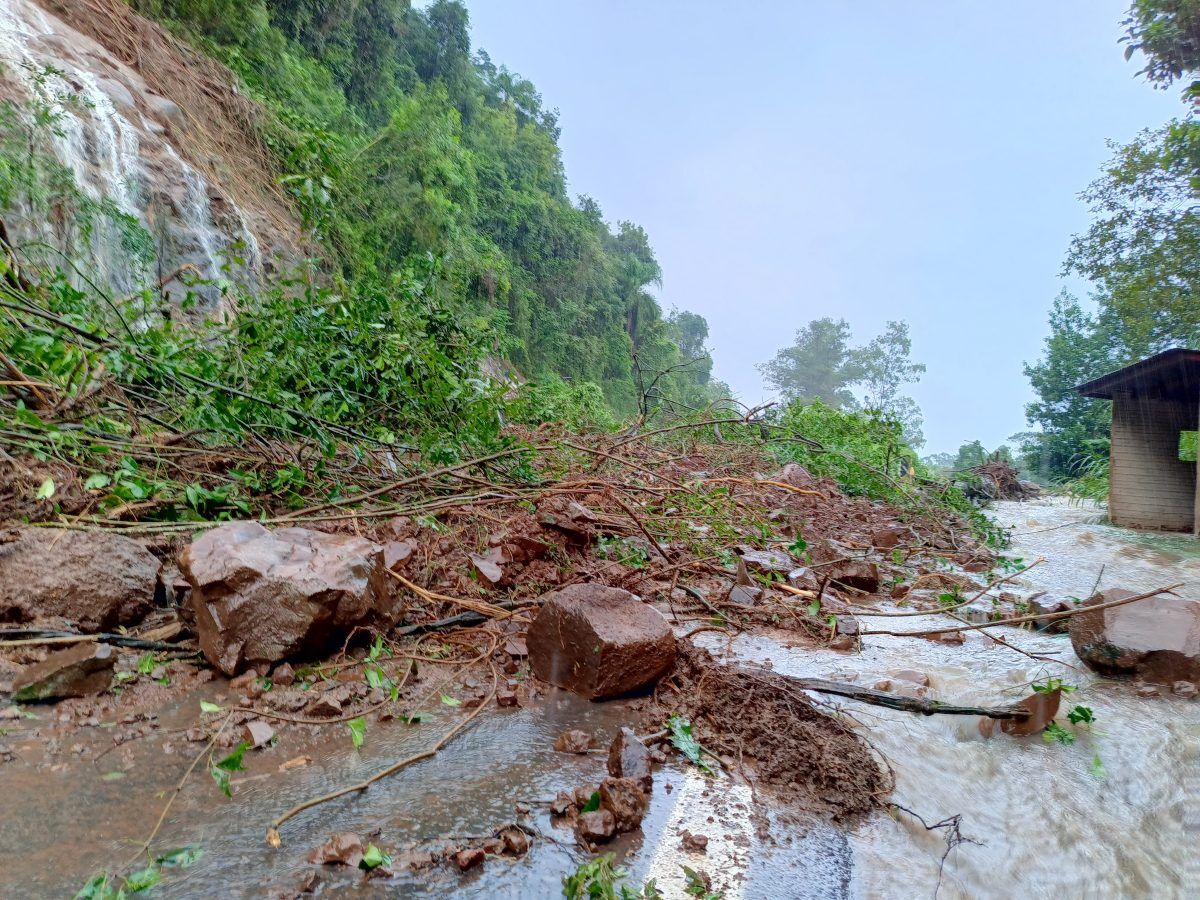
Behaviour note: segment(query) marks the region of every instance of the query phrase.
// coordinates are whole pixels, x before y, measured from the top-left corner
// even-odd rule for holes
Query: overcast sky
[[[562,144],[571,193],[594,196],[610,220],[630,219],[646,227],[664,271],[662,304],[698,311],[709,321],[716,372],[748,403],[767,395],[755,365],[767,359],[811,318],[843,316],[863,343],[895,317],[911,323],[915,357],[929,372],[911,392],[925,412],[926,452],[953,451],[962,441],[980,438],[990,449],[1024,427],[1023,405],[1032,397],[1020,366],[1039,355],[1051,301],[1065,283],[1058,275],[1069,238],[1090,221],[1079,195],[1109,156],[1106,139],[1125,141],[1183,111],[1176,91],[1156,91],[1135,76],[1140,56],[1127,63],[1117,42],[1127,0],[1026,0],[1022,2],[717,2],[662,0],[469,0],[475,46],[536,83],[547,107],[561,108]]]

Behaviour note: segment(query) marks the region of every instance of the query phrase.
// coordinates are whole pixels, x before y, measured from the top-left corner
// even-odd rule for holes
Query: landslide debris
[[[863,814],[877,809],[893,785],[866,741],[844,721],[819,710],[803,690],[786,677],[773,672],[718,664],[706,650],[688,646],[682,647],[674,674],[659,684],[647,720],[661,722],[676,713],[691,720],[694,736],[705,748],[719,755],[727,767],[743,774],[757,786],[790,803],[824,812],[839,818]]]

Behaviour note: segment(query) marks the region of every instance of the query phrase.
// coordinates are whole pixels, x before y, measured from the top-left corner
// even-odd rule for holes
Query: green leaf
[[[246,751],[253,745],[248,741],[241,741],[232,752],[215,764],[216,768],[227,772],[244,771],[243,759]]]
[[[382,865],[386,867],[391,865],[392,860],[389,854],[385,853],[378,848],[373,843],[369,843],[359,863],[359,867],[368,871],[377,868]]]
[[[600,808],[601,798],[598,791],[594,791],[580,811],[584,813],[596,811]]]
[[[1094,715],[1093,710],[1089,707],[1081,705],[1075,705],[1068,713],[1068,719],[1074,725],[1079,725],[1080,723],[1091,724],[1094,722]]]
[[[457,707],[461,706],[461,701],[442,693],[441,698],[441,702],[445,705],[452,707]]]
[[[1107,773],[1100,757],[1096,754],[1094,755],[1089,767],[1089,772],[1093,777],[1102,778],[1107,777]]]
[[[203,848],[195,844],[169,850],[155,858],[155,862],[162,866],[171,867],[188,868],[203,856]]]
[[[355,749],[361,748],[364,742],[366,727],[366,722],[365,718],[360,716],[347,722],[353,745]]]
[[[94,473],[87,478],[84,483],[84,489],[89,491],[107,487],[111,482],[111,478],[107,474],[101,473]]]
[[[821,603],[819,599],[814,599],[808,604],[807,608],[808,614],[815,617],[820,614],[821,608]]]
[[[698,741],[694,738],[690,722],[678,715],[671,715],[668,720],[667,726],[670,733],[670,739],[673,746],[686,756],[688,760],[708,774],[715,774],[712,769],[703,759],[703,750]]]
[[[222,707],[212,702],[201,700],[200,703],[200,708],[203,713],[218,713],[222,711]]]
[[[230,773],[227,771],[214,766],[210,768],[210,774],[219,788],[228,798],[232,799],[232,795],[230,783]]]
[[[36,498],[40,500],[49,499],[53,497],[56,491],[56,486],[53,478],[48,477],[40,485],[36,493]]]
[[[137,668],[138,674],[150,675],[157,666],[156,658],[152,653],[145,653],[139,659]]]
[[[101,777],[102,780],[108,782],[119,780],[125,778],[125,773],[120,771],[115,770],[103,774]]]
[[[141,892],[149,889],[161,881],[161,873],[158,865],[152,865],[130,875],[125,881],[123,888],[131,892]]]
[[[125,893],[113,883],[111,877],[105,872],[98,872],[75,894],[75,900],[123,900]]]

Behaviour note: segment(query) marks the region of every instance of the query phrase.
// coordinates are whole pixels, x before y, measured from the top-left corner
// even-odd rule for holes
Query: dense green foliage
[[[470,47],[467,10],[459,3],[441,0],[420,11],[405,0],[379,0],[342,4],[289,0],[131,0],[137,10],[161,21],[230,66],[269,112],[263,133],[311,230],[331,252],[332,274],[370,291],[429,253],[443,261],[432,291],[457,311],[474,314],[489,325],[489,353],[506,358],[535,381],[550,376],[598,384],[612,409],[620,415],[707,402],[711,390],[707,352],[666,318],[651,293],[661,274],[644,229],[626,221],[610,228],[594,200],[569,201],[560,152],[556,111],[545,109],[534,85]]]
[[[1024,369],[1038,398],[1026,408],[1028,420],[1039,429],[1026,435],[1024,448],[1027,465],[1045,478],[1086,479],[1085,493],[1096,494],[1107,470],[1109,403],[1080,397],[1074,389],[1083,382],[1166,348],[1200,346],[1200,204],[1200,124],[1189,117],[1143,133],[1128,145],[1118,147],[1102,175],[1082,195],[1093,213],[1093,225],[1072,240],[1064,269],[1091,281],[1093,310],[1065,292],[1054,302],[1043,357]],[[1135,0],[1127,21],[1128,56],[1136,49],[1146,53],[1147,65],[1141,72],[1154,84],[1165,87],[1200,67],[1200,4],[1193,0]]]
[[[867,344],[856,348],[850,346],[851,333],[847,322],[826,317],[812,321],[797,331],[793,344],[779,350],[773,358],[758,367],[768,384],[788,402],[820,402],[835,409],[846,410],[863,409],[900,424],[907,443],[917,447],[923,443],[921,412],[912,399],[899,393],[903,384],[917,382],[925,370],[925,365],[910,361],[911,343],[907,323],[895,321],[888,322],[885,331]]]

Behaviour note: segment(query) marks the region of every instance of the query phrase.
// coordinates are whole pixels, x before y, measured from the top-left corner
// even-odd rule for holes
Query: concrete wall
[[[1154,401],[1118,396],[1113,399],[1112,444],[1110,470],[1109,515],[1114,524],[1136,528],[1193,531],[1196,523],[1197,464],[1178,459],[1179,433],[1185,430],[1197,430],[1198,410],[1196,403]]]

